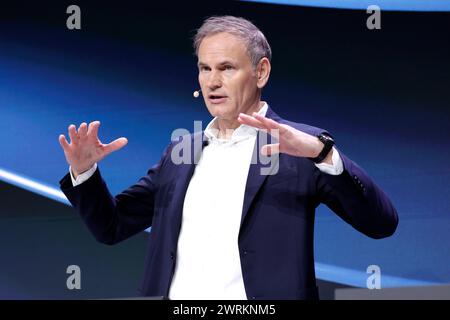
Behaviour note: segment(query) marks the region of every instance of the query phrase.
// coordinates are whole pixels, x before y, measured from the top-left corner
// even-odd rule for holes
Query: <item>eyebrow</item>
[[[224,61],[219,63],[218,66],[222,66],[230,64],[231,65],[235,65],[235,63],[231,61],[227,60]],[[198,67],[209,66],[208,64],[202,62],[198,62]]]

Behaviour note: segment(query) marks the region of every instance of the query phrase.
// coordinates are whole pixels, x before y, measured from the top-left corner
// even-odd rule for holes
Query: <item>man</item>
[[[134,185],[116,196],[111,196],[97,166],[97,162],[127,144],[126,138],[120,138],[109,144],[102,144],[97,136],[100,122],[81,123],[77,131],[74,125],[69,126],[70,145],[63,134],[59,138],[71,171],[61,181],[61,188],[99,242],[114,244],[152,226],[146,270],[141,289],[143,295],[164,296],[174,299],[318,299],[315,279],[313,245],[314,213],[319,203],[324,203],[356,229],[372,238],[383,238],[393,234],[398,224],[397,213],[390,201],[361,168],[336,149],[329,133],[321,129],[281,119],[261,98],[261,92],[269,78],[271,67],[271,49],[262,32],[246,19],[229,16],[208,18],[197,32],[194,44],[198,58],[199,80],[206,106],[214,118],[203,132],[190,135],[170,144],[158,164]],[[204,141],[201,150],[195,149],[188,163],[173,162],[175,151],[183,141],[194,141],[199,137]],[[276,170],[262,175],[262,161],[254,161],[254,152],[269,156],[278,155]],[[266,132],[277,133],[278,142],[269,144],[260,143],[259,137]]]

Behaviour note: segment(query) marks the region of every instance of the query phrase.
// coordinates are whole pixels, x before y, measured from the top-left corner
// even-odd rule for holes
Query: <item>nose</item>
[[[211,91],[215,90],[221,87],[222,86],[222,82],[221,75],[217,72],[211,72],[207,85]]]

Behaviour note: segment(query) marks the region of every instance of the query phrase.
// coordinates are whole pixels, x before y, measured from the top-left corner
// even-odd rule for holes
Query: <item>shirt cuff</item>
[[[332,165],[323,162],[318,164],[315,164],[318,169],[323,172],[332,175],[340,175],[343,171],[343,163],[341,158],[337,150],[333,147],[332,163],[334,163]]]
[[[75,179],[72,173],[71,166],[69,166],[69,171],[71,178],[73,187],[79,185],[89,179],[95,172],[97,168],[97,163],[95,163],[90,169],[81,174],[76,177],[78,178]]]

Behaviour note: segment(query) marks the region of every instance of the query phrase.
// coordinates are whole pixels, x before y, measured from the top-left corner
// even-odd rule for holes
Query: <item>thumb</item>
[[[118,150],[124,147],[128,142],[127,138],[123,137],[121,137],[108,144],[104,145],[104,150],[106,154],[108,154]]]
[[[274,154],[278,154],[280,152],[279,149],[279,143],[274,143],[276,144],[268,144],[264,145],[261,149],[261,154],[265,156],[269,156]]]

